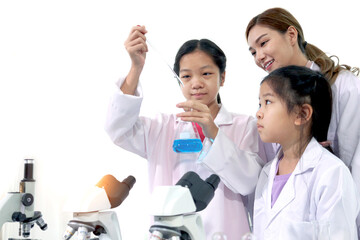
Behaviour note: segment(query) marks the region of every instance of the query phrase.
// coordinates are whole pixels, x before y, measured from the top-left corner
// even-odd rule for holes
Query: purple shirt
[[[284,186],[288,180],[291,175],[291,173],[283,175],[275,175],[275,176],[272,189],[271,200],[271,208],[274,205]],[[278,173],[279,163],[281,159],[277,162],[276,171]]]

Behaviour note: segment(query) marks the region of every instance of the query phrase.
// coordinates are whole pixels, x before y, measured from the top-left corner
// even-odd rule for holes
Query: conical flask
[[[188,153],[199,152],[201,151],[203,146],[197,129],[195,124],[192,122],[188,122],[180,120],[179,121],[178,126],[176,132],[174,141],[173,146],[173,150],[177,153]]]

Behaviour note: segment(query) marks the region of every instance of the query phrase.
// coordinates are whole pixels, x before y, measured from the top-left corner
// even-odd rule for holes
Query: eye
[[[260,44],[261,48],[262,47],[270,40],[267,40],[262,42]]]
[[[252,56],[255,56],[256,55],[256,51],[252,51],[250,52]]]
[[[183,75],[182,74],[181,79],[187,80],[190,79],[191,76],[189,75]]]
[[[202,74],[205,76],[209,76],[213,74],[210,72],[206,72]]]
[[[265,104],[268,105],[272,102],[269,100],[265,100]]]

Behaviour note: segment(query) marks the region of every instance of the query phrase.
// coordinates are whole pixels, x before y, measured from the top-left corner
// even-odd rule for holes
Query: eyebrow
[[[266,93],[261,96],[262,97],[265,98],[263,97],[268,97],[269,96],[274,97],[274,94],[270,93]],[[260,97],[258,98],[260,99]]]
[[[211,65],[206,65],[199,68],[202,70],[203,69],[209,68],[213,69],[215,67]],[[180,72],[184,72],[191,71],[190,69],[181,69]]]
[[[256,39],[255,44],[257,44],[259,42],[261,38],[267,35],[267,33],[261,35]],[[249,47],[249,50],[254,49],[251,47]]]

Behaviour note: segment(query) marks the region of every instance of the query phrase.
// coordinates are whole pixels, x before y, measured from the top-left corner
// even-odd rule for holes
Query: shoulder
[[[255,121],[255,124],[257,120],[252,116],[244,114],[231,112],[228,112],[228,113],[231,117],[233,120],[233,121],[238,123],[240,122],[249,123],[253,124]]]
[[[326,180],[325,182],[335,182],[340,180],[341,179],[346,178],[351,179],[352,177],[350,172],[348,168],[344,163],[344,162],[324,148],[320,147],[322,151],[321,157],[319,162],[317,166],[315,168],[318,173],[318,177]]]
[[[344,92],[349,91],[351,91],[358,90],[356,91],[360,92],[360,78],[352,73],[351,71],[346,70],[342,70],[338,75],[332,87],[332,89],[336,88],[337,91],[341,93]]]
[[[237,125],[237,126],[241,125],[242,127],[248,125],[254,125],[254,121],[256,127],[256,119],[253,117],[249,115],[231,112],[229,111],[222,105],[218,114],[215,120],[215,124],[216,122],[219,126],[224,125]]]

